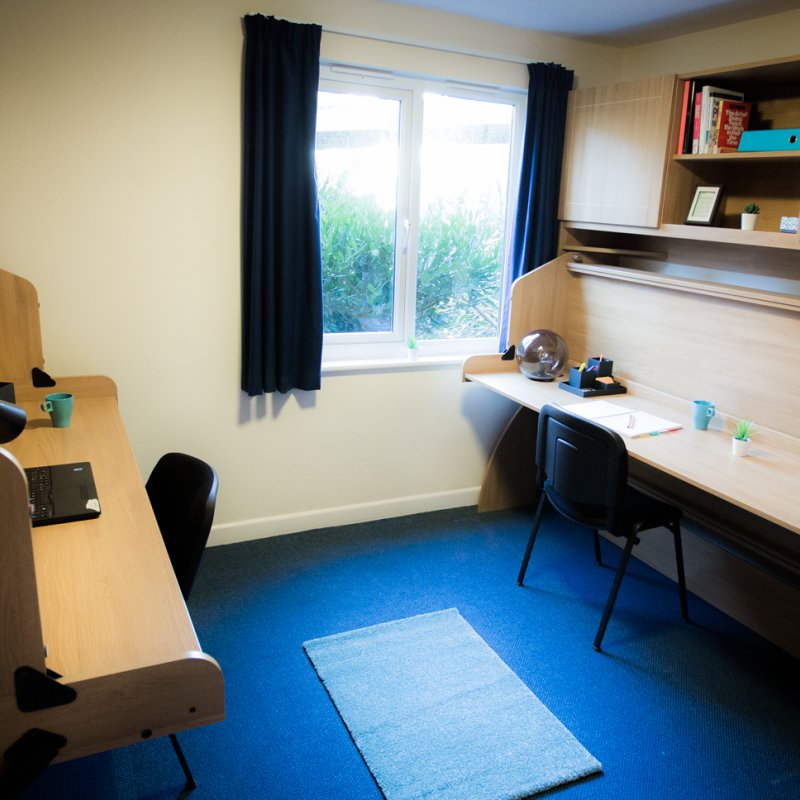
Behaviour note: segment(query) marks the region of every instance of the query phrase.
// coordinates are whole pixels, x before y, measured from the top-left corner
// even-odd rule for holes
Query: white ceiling
[[[732,23],[800,8],[800,0],[389,0],[395,3],[433,9],[517,27],[619,46],[630,46],[700,31]]]

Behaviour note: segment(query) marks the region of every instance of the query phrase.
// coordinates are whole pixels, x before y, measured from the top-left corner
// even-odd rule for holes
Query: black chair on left
[[[540,495],[529,540],[524,555],[517,581],[522,587],[545,505],[549,504],[565,517],[593,531],[596,562],[602,565],[599,529],[625,540],[623,551],[594,642],[594,649],[599,651],[632,550],[641,532],[663,526],[673,532],[681,612],[684,619],[688,621],[688,613],[680,525],[681,512],[678,508],[642,493],[628,485],[628,457],[625,445],[618,434],[591,421],[572,414],[557,406],[545,405],[539,413],[536,448],[537,484]]]
[[[192,456],[179,453],[168,453],[161,457],[153,469],[146,483],[146,490],[184,599],[188,599],[208,538],[213,520],[218,486],[218,475],[210,465]],[[186,782],[181,799],[197,787],[176,735],[172,733],[170,739],[185,776]]]

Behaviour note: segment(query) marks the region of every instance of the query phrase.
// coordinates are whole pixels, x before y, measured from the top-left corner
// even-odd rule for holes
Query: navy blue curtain
[[[295,389],[312,390],[320,388],[322,340],[322,291],[319,216],[314,159],[321,26],[296,24],[260,15],[244,16],[243,136],[242,305],[242,389],[250,396]]]
[[[507,348],[507,334],[511,285],[517,278],[556,257],[558,244],[558,208],[568,95],[573,83],[573,72],[555,64],[534,63],[528,65],[529,81],[526,123],[519,193],[511,255],[504,274],[501,302],[500,339],[501,351]]]

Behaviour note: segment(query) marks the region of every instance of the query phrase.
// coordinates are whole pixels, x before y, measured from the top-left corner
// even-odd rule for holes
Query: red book
[[[721,100],[719,106],[717,128],[716,145],[714,151],[718,153],[737,152],[742,133],[747,130],[751,109],[751,103],[728,100]]]
[[[688,112],[691,85],[692,81],[684,81],[684,88],[682,104],[681,108],[680,127],[677,145],[677,154],[680,155],[684,153],[684,144]]]

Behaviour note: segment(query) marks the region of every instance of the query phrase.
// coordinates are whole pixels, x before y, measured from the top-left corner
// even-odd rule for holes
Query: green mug
[[[69,393],[54,393],[46,395],[45,399],[40,406],[41,410],[48,412],[51,417],[53,427],[58,428],[65,428],[70,426],[73,404],[73,395]]]

